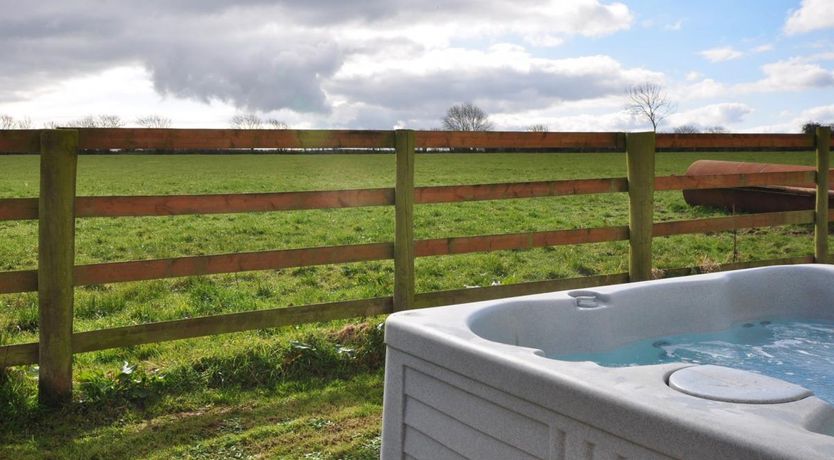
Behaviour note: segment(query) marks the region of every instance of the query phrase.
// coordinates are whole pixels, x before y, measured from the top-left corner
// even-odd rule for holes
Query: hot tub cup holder
[[[603,307],[610,300],[610,296],[595,291],[587,290],[577,290],[568,292],[568,296],[575,298],[576,307],[580,309],[593,309]]]

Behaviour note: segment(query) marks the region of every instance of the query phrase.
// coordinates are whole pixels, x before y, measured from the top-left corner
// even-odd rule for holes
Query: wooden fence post
[[[629,281],[651,280],[652,255],[653,198],[655,173],[655,132],[645,132],[643,133],[628,133],[626,140],[627,171],[629,202]]]
[[[395,228],[395,246],[394,250],[395,278],[393,307],[395,311],[407,310],[413,308],[415,295],[414,246],[414,201],[415,135],[413,130],[395,130],[396,163],[395,212],[396,219]]]
[[[72,395],[72,350],[74,238],[75,220],[74,205],[75,201],[78,131],[65,129],[41,131],[39,219],[39,254],[38,277],[39,317],[39,400],[42,404],[53,406],[69,402]]]
[[[815,263],[827,263],[828,259],[829,196],[829,180],[831,128],[827,127],[817,127],[816,132],[817,189],[816,194],[815,231]]]

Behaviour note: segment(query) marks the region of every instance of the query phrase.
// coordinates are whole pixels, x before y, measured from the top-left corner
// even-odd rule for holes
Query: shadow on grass
[[[321,335],[311,335],[287,342],[256,346],[233,354],[220,350],[195,362],[161,371],[148,371],[125,364],[119,372],[78,373],[77,401],[57,411],[41,408],[33,404],[34,392],[31,377],[24,371],[13,371],[0,386],[0,457],[136,458],[151,455],[160,450],[190,458],[247,458],[246,445],[259,452],[262,445],[269,447],[269,434],[282,434],[282,439],[304,438],[293,444],[279,443],[280,449],[309,447],[314,453],[318,442],[332,450],[347,449],[336,458],[365,458],[362,452],[373,451],[373,438],[378,430],[382,394],[383,340],[380,325],[366,323]],[[301,415],[323,413],[328,423],[320,427],[296,426]],[[340,417],[361,428],[343,441],[339,436]],[[335,442],[324,442],[329,429]],[[264,434],[268,440],[260,440],[252,432]],[[242,451],[227,451],[240,443]]]
[[[265,451],[302,457],[306,453],[327,452],[319,458],[372,458],[378,455],[378,433],[380,421],[382,394],[382,372],[355,375],[351,380],[311,380],[302,386],[288,385],[268,390],[246,390],[227,396],[226,400],[175,411],[166,409],[162,415],[153,415],[154,410],[145,411],[132,407],[91,407],[80,404],[56,413],[40,412],[21,426],[0,436],[0,458],[163,458],[172,457],[207,458],[247,458]]]

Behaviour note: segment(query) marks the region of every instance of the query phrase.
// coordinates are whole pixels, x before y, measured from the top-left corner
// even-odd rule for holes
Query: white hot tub
[[[758,327],[770,318],[788,317],[824,321],[834,321],[834,267],[826,265],[795,265],[763,268],[544,294],[391,314],[386,324],[387,353],[382,453],[384,459],[618,459],[691,458],[718,459],[767,458],[834,459],[834,407],[799,385],[732,367],[674,361],[648,365],[605,367],[591,360],[566,360],[568,356],[589,356],[659,337],[722,331],[740,323]]]

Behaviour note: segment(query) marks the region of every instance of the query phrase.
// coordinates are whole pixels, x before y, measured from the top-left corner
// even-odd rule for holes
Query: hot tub
[[[717,332],[738,324],[770,324],[762,319],[789,316],[824,321],[834,320],[834,267],[823,265],[798,265],[761,268],[552,293],[391,314],[386,324],[387,355],[385,385],[382,451],[383,459],[606,459],[703,458],[707,459],[778,458],[834,458],[834,408],[798,384],[729,367],[680,362],[618,367],[567,358],[614,350],[642,340],[680,334]]]

